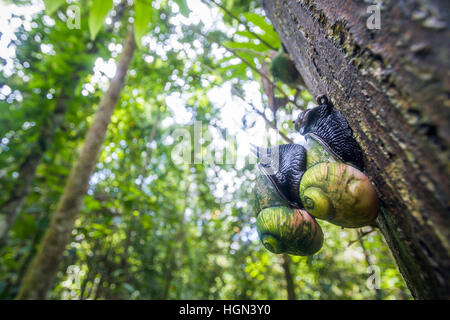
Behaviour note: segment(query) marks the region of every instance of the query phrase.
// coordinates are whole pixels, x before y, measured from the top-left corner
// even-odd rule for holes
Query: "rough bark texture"
[[[449,30],[448,26],[450,7],[449,0],[384,0],[381,9],[381,30],[368,30],[366,23],[371,14],[367,10],[372,3],[365,1],[333,0],[262,0],[265,10],[313,96],[327,94],[337,108],[343,112],[365,154],[366,173],[375,185],[383,205],[378,221],[381,230],[414,297],[419,299],[450,298],[450,257],[449,250],[450,217],[449,210],[450,175],[449,158],[450,130]]]
[[[16,220],[19,212],[28,194],[38,166],[41,161],[43,156],[51,144],[55,133],[61,126],[68,108],[69,97],[74,95],[74,92],[79,83],[80,79],[78,75],[73,75],[67,85],[61,88],[54,110],[46,120],[42,126],[39,137],[22,164],[19,169],[19,175],[12,190],[11,194],[8,199],[0,208],[0,246],[3,246],[7,240],[8,233]]]
[[[111,116],[118,102],[120,93],[124,84],[124,80],[136,46],[132,30],[127,37],[123,52],[117,66],[116,74],[111,81],[110,86],[100,102],[99,106],[87,135],[77,163],[72,169],[63,193],[52,217],[51,223],[45,235],[41,245],[26,274],[16,299],[45,299],[48,291],[51,287],[63,256],[64,250],[70,239],[73,227],[89,185],[89,181],[95,167],[101,147],[104,141]]]

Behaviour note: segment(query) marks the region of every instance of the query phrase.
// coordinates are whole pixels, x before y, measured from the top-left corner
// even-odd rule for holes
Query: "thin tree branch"
[[[364,232],[360,232],[358,238],[358,239],[354,240],[353,240],[349,242],[347,247],[349,247],[353,244],[357,242],[358,242],[359,238],[360,237],[362,238],[371,233],[377,230],[374,228],[371,229],[371,230]]]
[[[209,41],[212,42],[216,43],[221,46],[226,50],[233,54],[234,56],[238,58],[246,65],[254,71],[264,78],[273,85],[273,87],[279,91],[287,100],[298,108],[302,110],[304,109],[303,107],[297,104],[295,100],[293,100],[275,83],[268,77],[244,58],[237,53],[235,49],[230,48],[219,42],[212,39],[206,35],[205,35],[196,28],[190,26],[186,27],[193,32],[203,37]]]

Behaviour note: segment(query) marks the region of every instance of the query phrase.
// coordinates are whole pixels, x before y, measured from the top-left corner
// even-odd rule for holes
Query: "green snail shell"
[[[306,170],[313,166],[319,163],[326,162],[338,162],[331,152],[322,144],[319,140],[312,136],[306,136],[306,142],[305,147],[307,151],[307,157]]]
[[[258,233],[261,241],[266,249],[276,254],[285,253],[301,256],[311,255],[319,251],[323,243],[323,233],[318,223],[306,211],[298,209],[293,209],[283,206],[281,207],[273,207],[264,209],[259,213],[256,224]]]
[[[323,219],[340,226],[354,228],[372,224],[378,215],[379,204],[377,195],[375,190],[368,178],[360,171],[354,167],[340,162],[325,162],[314,165],[305,172],[302,178],[299,189],[300,197],[306,211],[310,214],[319,219]]]

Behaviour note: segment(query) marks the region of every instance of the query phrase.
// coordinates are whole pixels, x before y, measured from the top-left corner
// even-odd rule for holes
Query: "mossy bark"
[[[450,250],[449,246],[450,224],[449,204],[450,182],[449,150],[450,138],[450,80],[448,74],[450,67],[448,52],[450,35],[448,27],[450,4],[447,0],[422,1],[418,0],[382,0],[381,13],[381,29],[373,30],[367,29],[367,21],[371,14],[368,10],[369,1],[329,0],[261,0],[263,6],[313,96],[326,94],[347,119],[364,151],[366,173],[375,185],[383,207],[378,218],[378,224],[414,297],[419,299],[450,298]]]
[[[88,132],[77,163],[72,169],[63,193],[53,214],[51,223],[43,239],[38,252],[29,267],[20,288],[17,299],[45,299],[48,291],[51,287],[63,256],[64,251],[71,237],[74,224],[89,186],[89,181],[95,167],[106,133],[113,112],[118,102],[120,93],[124,85],[124,81],[136,46],[132,30],[127,37],[123,52],[117,65],[116,74],[112,80],[108,89],[101,100],[95,115],[94,120]]]

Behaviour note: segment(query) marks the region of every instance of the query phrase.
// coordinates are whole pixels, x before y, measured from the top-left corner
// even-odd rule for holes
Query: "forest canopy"
[[[111,1],[85,0],[57,1],[24,0],[0,2],[0,298],[99,299],[410,299],[411,295],[379,230],[373,226],[349,230],[320,220],[326,244],[316,255],[305,257],[272,254],[263,247],[258,238],[253,200],[257,173],[250,145],[269,146],[291,142],[304,143],[303,137],[295,130],[293,122],[301,111],[316,105],[314,98],[304,85],[288,85],[273,77],[269,69],[270,61],[281,48],[281,41],[259,2],[236,0],[117,0]],[[55,272],[40,276],[37,271],[44,261],[57,261]],[[39,280],[48,284],[35,293],[32,284]],[[93,158],[82,162],[84,153]],[[64,231],[52,233],[53,227]],[[63,250],[59,253],[55,240]],[[76,201],[67,200],[72,194]]]

